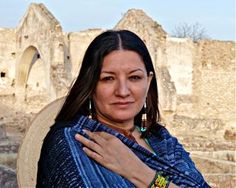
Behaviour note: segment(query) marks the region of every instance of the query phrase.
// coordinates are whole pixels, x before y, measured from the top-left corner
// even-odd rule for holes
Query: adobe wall
[[[68,37],[69,43],[70,58],[72,69],[71,67],[72,73],[72,78],[75,78],[78,74],[80,67],[84,54],[84,53],[87,48],[89,44],[96,36],[102,32],[102,30],[100,29],[89,29],[89,30],[78,32],[74,32],[68,33],[67,39]]]
[[[173,107],[171,108],[175,110],[172,113],[181,115],[194,116],[194,111],[192,110],[193,100],[192,102],[193,88],[193,63],[195,55],[195,48],[194,44],[191,39],[174,38],[168,37],[166,41],[166,59],[165,64],[169,72],[170,76],[169,80],[173,83],[176,93],[175,105],[174,109]],[[173,96],[169,97],[173,99]]]
[[[195,94],[198,98],[197,107],[195,104],[195,107],[199,112],[201,116],[206,117],[217,118],[225,120],[231,120],[235,118],[235,110],[236,106],[235,99],[235,70],[236,66],[235,57],[235,42],[211,41],[201,41],[197,47],[197,54],[195,62],[195,67],[196,75],[194,79],[195,90]]]
[[[16,45],[15,30],[13,29],[8,29],[0,28],[0,74],[0,87],[1,95],[14,93],[12,86],[14,85],[15,71],[15,63],[16,53],[15,51]]]
[[[64,36],[60,24],[52,14],[47,9],[43,4],[36,4],[32,3],[29,7],[26,13],[21,20],[21,21],[16,30],[16,66],[15,80],[16,80],[15,94],[19,101],[24,100],[34,100],[38,93],[44,94],[44,99],[48,102],[53,100],[65,94],[63,87],[66,83],[65,79],[69,80],[70,74],[67,68],[69,67],[67,58],[68,54],[67,46],[65,45]],[[44,71],[40,74],[45,78],[44,80],[28,75],[31,73],[40,69]],[[41,60],[36,63],[36,62],[39,58]],[[31,83],[37,83],[34,85]]]
[[[192,91],[193,69],[193,62],[195,55],[194,44],[191,39],[173,38],[167,38],[166,45],[166,53],[167,57],[166,66],[167,66],[170,73],[172,79],[175,84],[176,88],[176,91],[177,95],[192,95]]]

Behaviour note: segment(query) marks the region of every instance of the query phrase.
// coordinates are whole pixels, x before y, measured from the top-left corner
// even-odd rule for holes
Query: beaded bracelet
[[[169,184],[168,177],[166,177],[166,178],[161,175],[161,172],[157,172],[151,183],[148,188],[167,188]]]

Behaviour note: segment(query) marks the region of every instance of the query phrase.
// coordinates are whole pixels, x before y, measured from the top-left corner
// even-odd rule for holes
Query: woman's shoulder
[[[169,164],[184,173],[190,175],[193,179],[200,180],[198,181],[203,180],[203,178],[200,172],[199,172],[190,156],[190,154],[184,147],[177,138],[177,137],[173,135],[168,131],[166,127],[162,126],[155,133],[153,138],[152,141],[153,146],[157,152],[159,157],[163,159],[169,163],[167,164]]]
[[[155,131],[153,133],[150,140],[155,148],[161,156],[170,160],[173,162],[179,159],[183,159],[184,157],[188,162],[189,158],[189,152],[185,150],[184,146],[183,146],[177,138],[177,137],[171,134],[166,127],[162,126],[158,126],[160,127]]]
[[[44,140],[44,144],[45,143],[49,146],[54,146],[60,145],[62,148],[65,144],[66,145],[72,141],[74,140],[72,138],[75,133],[75,125],[68,121],[69,122],[57,122],[52,125]]]
[[[156,123],[155,126],[154,125],[151,131],[152,135],[153,135],[159,139],[160,140],[173,139],[177,139],[176,137],[172,135],[164,125],[159,123]]]
[[[73,151],[72,149],[76,142],[72,128],[73,127],[62,126],[58,124],[54,124],[46,136],[44,140],[38,164],[38,171],[37,180],[39,187],[51,187],[51,185],[74,185],[82,184],[81,180],[78,174],[78,171],[76,167],[76,164],[73,157]],[[73,186],[71,187],[77,187]]]
[[[41,151],[41,156],[46,155],[50,155],[52,152],[54,156],[55,155],[60,153],[58,152],[64,151],[67,149],[68,149],[67,137],[65,135],[65,131],[66,127],[60,127],[62,128],[57,127],[58,123],[55,123],[51,128],[47,134],[43,141],[43,143]]]
[[[77,115],[73,120],[69,121],[58,121],[56,122],[51,126],[49,131],[44,139],[44,146],[47,147],[55,147],[55,145],[59,145],[71,144],[76,141],[74,138],[75,134],[77,133],[84,134],[83,131],[83,129],[95,130],[98,129],[99,125],[96,121],[90,119],[85,116],[79,115]]]

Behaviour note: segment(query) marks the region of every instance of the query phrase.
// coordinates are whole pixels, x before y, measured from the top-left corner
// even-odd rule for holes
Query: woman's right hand
[[[123,143],[115,136],[105,132],[92,132],[85,130],[85,132],[89,137],[91,139],[88,139],[79,134],[75,135],[76,140],[80,141],[84,146],[83,151],[90,157],[105,167],[122,176],[126,178],[130,181],[137,187],[143,188],[144,187],[148,187],[150,183],[154,177],[156,172],[149,167],[144,163]]]
[[[138,188],[148,187],[152,181],[156,173],[156,172],[149,167],[144,163],[124,144],[115,136],[105,132],[92,132],[85,130],[84,132],[88,135],[90,139],[88,139],[79,134],[75,135],[76,140],[80,141],[84,146],[83,151],[90,157],[105,167],[120,175],[124,177],[130,181]],[[174,183],[170,183],[168,188],[179,188]]]

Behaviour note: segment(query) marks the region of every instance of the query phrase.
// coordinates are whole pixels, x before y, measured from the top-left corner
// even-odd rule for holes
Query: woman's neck
[[[125,131],[125,130],[129,130],[133,128],[134,127],[134,123],[133,121],[117,122],[116,122],[104,117],[102,117],[99,115],[97,115],[96,118],[98,121],[114,129],[118,129],[122,130],[121,129]]]
[[[128,138],[132,139],[132,140],[136,141],[133,135],[134,129],[135,131],[135,127],[133,123],[133,122],[128,123],[126,122],[127,123],[122,123],[114,122],[107,120],[98,116],[97,115],[96,119],[103,124],[112,129],[117,131],[118,132],[122,134]]]

